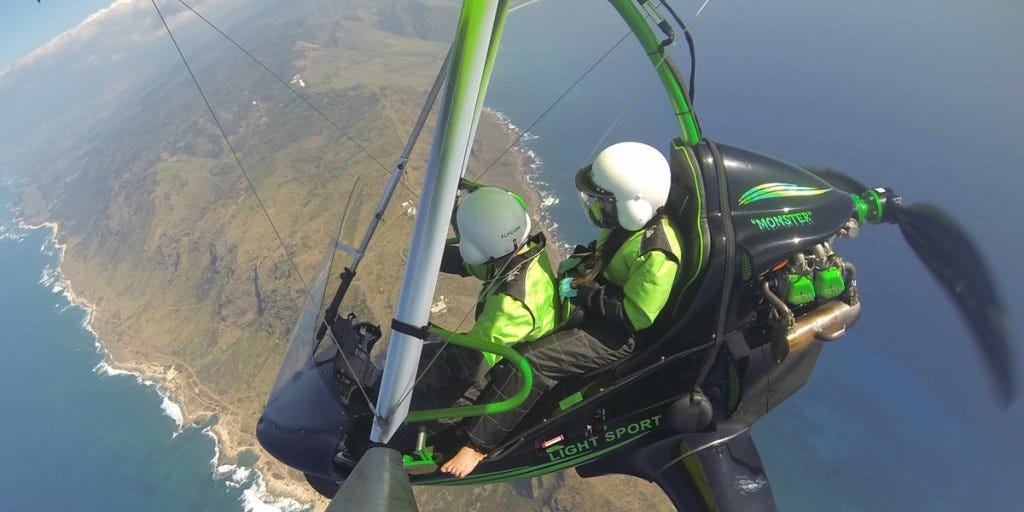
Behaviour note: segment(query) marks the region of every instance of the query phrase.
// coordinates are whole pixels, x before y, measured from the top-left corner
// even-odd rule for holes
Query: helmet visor
[[[579,192],[581,203],[587,216],[594,225],[601,228],[613,228],[618,225],[617,221],[616,202],[613,194],[595,184],[592,177],[591,166],[588,165],[577,172],[575,180]]]

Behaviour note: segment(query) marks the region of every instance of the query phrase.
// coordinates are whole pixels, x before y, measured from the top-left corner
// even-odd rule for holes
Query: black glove
[[[594,281],[584,281],[577,284],[578,294],[570,301],[576,306],[586,311],[588,317],[599,316],[610,323],[625,330],[630,333],[635,333],[636,330],[626,313],[624,306],[624,291],[618,286],[604,284]]]

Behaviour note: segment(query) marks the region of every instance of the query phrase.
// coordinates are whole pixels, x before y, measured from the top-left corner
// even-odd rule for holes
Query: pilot
[[[530,236],[531,223],[524,201],[515,194],[494,187],[478,187],[467,194],[457,208],[454,226],[459,241],[446,248],[441,271],[466,276],[472,275],[484,282],[478,297],[475,325],[466,334],[474,338],[507,345],[534,340],[550,332],[557,323],[559,302],[544,235],[540,233]],[[486,374],[499,358],[494,355],[450,344],[435,343],[425,345],[420,360],[420,379],[413,394],[413,410],[473,404],[484,386]],[[441,467],[442,471],[464,477],[458,456]],[[434,423],[430,429],[435,434],[452,425]]]
[[[671,180],[668,162],[656,148],[638,142],[622,142],[605,148],[591,165],[577,172],[576,185],[588,217],[599,229],[593,254],[575,254],[564,267],[571,267],[559,282],[559,299],[571,302],[571,318],[554,332],[533,342],[515,348],[529,360],[534,373],[533,390],[519,407],[508,412],[467,419],[464,424],[468,445],[450,462],[457,477],[467,474],[512,430],[541,395],[562,379],[608,366],[627,357],[634,349],[635,337],[653,324],[666,304],[678,276],[682,253],[679,229],[661,211],[667,200]],[[497,364],[489,373],[489,381],[479,397],[480,402],[492,402],[512,397],[521,386],[519,373],[506,362]]]

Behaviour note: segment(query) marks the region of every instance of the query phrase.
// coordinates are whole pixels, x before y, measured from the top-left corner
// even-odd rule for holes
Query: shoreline
[[[535,221],[536,229],[543,231],[548,242],[547,247],[553,268],[557,268],[558,262],[572,251],[572,246],[558,237],[558,223],[553,220],[550,207],[560,203],[560,198],[555,196],[550,184],[541,179],[544,159],[528,145],[529,141],[539,138],[539,136],[520,129],[507,114],[491,107],[484,106],[482,110],[484,114],[493,116],[499,127],[515,142],[508,151],[518,160],[517,174],[513,179],[521,184],[529,197],[527,203],[533,213],[531,215]]]
[[[537,215],[544,229],[548,234],[551,245],[558,246],[561,242],[557,237],[558,223],[551,218],[550,207],[560,202],[560,198],[553,196],[550,190],[550,185],[540,179],[541,174],[540,170],[544,164],[543,158],[528,146],[527,142],[540,137],[530,132],[521,130],[511,119],[508,115],[496,109],[484,106],[481,111],[494,116],[498,123],[515,141],[510,150],[516,152],[523,162],[520,169],[523,182],[538,199],[536,203]]]
[[[179,365],[192,372],[184,362],[175,360],[170,365],[129,360],[117,361],[111,351],[100,342],[100,335],[92,324],[99,311],[99,307],[74,290],[71,280],[62,270],[68,246],[59,239],[59,222],[49,221],[32,224],[19,217],[14,219],[20,230],[31,231],[47,228],[50,232],[47,243],[51,245],[58,260],[57,267],[45,269],[40,284],[67,299],[69,303],[61,312],[76,306],[86,312],[81,327],[92,335],[95,351],[103,357],[91,370],[99,378],[129,376],[141,387],[153,389],[161,399],[160,410],[176,424],[171,440],[187,429],[196,429],[213,440],[213,454],[208,475],[214,481],[223,483],[227,488],[242,489],[239,503],[246,510],[264,510],[268,508],[285,511],[314,510],[321,498],[307,487],[292,484],[292,480],[285,482],[267,478],[264,474],[268,468],[259,468],[262,458],[250,466],[239,465],[239,455],[253,447],[233,442],[230,419],[226,421],[212,406],[219,405],[213,395],[210,401],[203,400],[206,410],[196,410],[181,387],[181,383]],[[193,375],[189,377],[191,384],[201,386]],[[194,388],[192,393],[199,394]]]
[[[328,502],[307,485],[300,473],[264,454],[255,439],[240,428],[231,406],[205,387],[186,362],[168,354],[139,350],[114,341],[100,342],[101,334],[94,325],[100,316],[100,304],[89,299],[83,291],[74,289],[72,280],[64,270],[69,244],[61,239],[59,222],[51,220],[30,224],[18,211],[15,220],[21,229],[30,230],[45,228],[50,230],[50,242],[58,259],[56,268],[40,282],[68,299],[69,307],[79,306],[87,313],[81,327],[93,335],[96,352],[102,355],[102,360],[91,370],[100,378],[128,375],[140,386],[152,388],[161,398],[161,412],[173,420],[176,426],[172,439],[187,429],[197,429],[214,440],[214,451],[210,462],[209,477],[231,489],[243,489],[240,503],[245,510],[322,510]],[[558,202],[550,196],[536,176],[544,161],[524,143],[536,137],[522,132],[507,116],[496,110],[484,107],[484,115],[492,119],[492,130],[496,129],[505,135],[502,147],[516,141],[502,159],[509,159],[513,175],[500,177],[502,181],[511,182],[527,194],[530,204],[537,205],[534,215],[548,235],[553,258],[557,258],[557,242],[552,231],[556,226],[548,220],[547,207]],[[247,451],[258,455],[254,464],[241,466],[239,459]],[[108,323],[108,327],[116,331],[117,327]]]

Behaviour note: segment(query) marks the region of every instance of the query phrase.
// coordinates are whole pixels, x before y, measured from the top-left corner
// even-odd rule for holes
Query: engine
[[[849,289],[852,294],[856,295],[855,270],[852,264],[846,262],[834,252],[831,244],[827,241],[813,246],[808,250],[795,253],[775,267],[764,279],[775,292],[775,296],[790,307],[797,308],[838,297]]]
[[[761,328],[765,330],[776,362],[781,362],[792,351],[801,349],[814,340],[831,341],[840,337],[859,318],[860,306],[855,267],[834,252],[831,241],[824,241],[805,250],[794,253],[758,278],[766,308],[760,309],[767,314],[767,318],[762,318]]]

